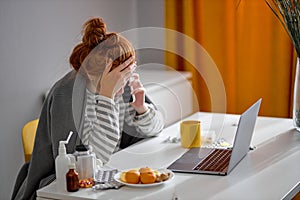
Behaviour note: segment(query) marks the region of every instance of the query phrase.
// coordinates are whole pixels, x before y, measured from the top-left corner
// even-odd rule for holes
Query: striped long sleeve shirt
[[[83,134],[82,135],[82,143],[92,146],[97,158],[101,160],[104,164],[108,162],[113,153],[119,150],[120,141],[124,123],[126,123],[130,126],[134,126],[141,137],[149,137],[157,135],[163,129],[164,121],[160,112],[155,109],[152,104],[147,104],[148,108],[149,108],[147,112],[141,115],[137,115],[135,109],[128,103],[124,102],[122,95],[113,100],[104,96],[92,93],[87,89],[86,93],[87,95],[87,101],[85,110]]]

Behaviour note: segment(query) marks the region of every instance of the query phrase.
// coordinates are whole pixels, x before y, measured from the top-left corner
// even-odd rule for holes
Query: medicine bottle
[[[67,191],[70,192],[75,192],[79,190],[79,179],[77,171],[75,169],[75,163],[73,162],[72,161],[69,165],[69,170],[66,175],[66,179]]]
[[[79,178],[80,180],[89,179],[94,179],[96,168],[96,158],[95,154],[92,150],[92,147],[87,145],[82,145],[77,145],[75,148],[76,151],[74,153],[75,158],[76,162],[75,161],[76,169],[76,170],[79,174]]]

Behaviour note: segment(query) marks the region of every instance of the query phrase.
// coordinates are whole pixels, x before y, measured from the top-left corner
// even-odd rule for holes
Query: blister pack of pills
[[[96,182],[94,186],[92,187],[94,191],[98,190],[113,189],[117,189],[124,185],[123,184],[116,181],[114,179],[115,174],[119,173],[117,169],[108,169],[106,170],[98,170],[96,174],[95,175],[95,182]]]
[[[98,170],[95,175],[95,181],[99,183],[104,183],[114,181],[114,178],[113,178],[118,171],[117,169],[105,169],[101,170],[103,169],[99,170]]]
[[[100,183],[93,186],[92,188],[94,191],[98,190],[113,189],[118,189],[124,185],[125,184],[122,184],[118,182],[114,181],[110,181],[112,182],[102,183]]]

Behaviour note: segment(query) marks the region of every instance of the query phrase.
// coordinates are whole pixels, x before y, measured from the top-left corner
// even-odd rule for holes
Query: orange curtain
[[[279,117],[290,117],[292,106],[293,80],[294,77],[293,72],[296,56],[291,42],[283,27],[267,5],[264,0],[184,0],[180,1],[170,0],[165,0],[165,25],[166,29],[176,30],[184,35],[189,36],[204,48],[214,62],[221,76],[226,93],[226,112],[231,113],[241,113],[256,100],[261,97],[263,101],[259,115]],[[205,64],[203,55],[196,51],[194,47],[188,46],[186,40],[172,37],[170,33],[166,30],[166,49],[170,47],[180,49],[181,55],[173,52],[166,52],[165,57],[165,64],[179,70],[193,72],[193,87],[197,96],[200,111],[218,111],[218,109],[213,110],[212,98],[212,87],[208,84],[214,84],[214,82],[208,82],[206,76],[213,76],[205,73],[211,66]],[[200,67],[195,67],[193,63],[198,63]],[[190,60],[194,58],[194,62]]]

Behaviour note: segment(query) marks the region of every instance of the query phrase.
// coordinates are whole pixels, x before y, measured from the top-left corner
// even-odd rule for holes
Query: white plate
[[[124,182],[121,179],[120,181],[120,177],[122,173],[131,170],[129,169],[127,170],[122,171],[124,172],[117,172],[119,173],[115,174],[114,179],[118,182],[128,186],[135,187],[149,187],[156,186],[170,182],[174,177],[175,175],[171,170],[165,169],[156,169],[156,171],[158,171],[162,173],[170,173],[169,179],[168,180],[155,183],[149,184],[132,184]]]

